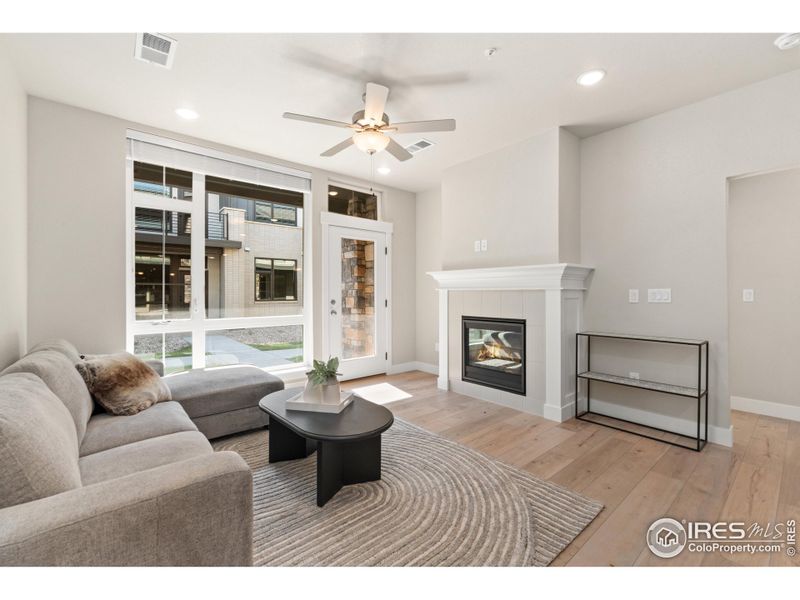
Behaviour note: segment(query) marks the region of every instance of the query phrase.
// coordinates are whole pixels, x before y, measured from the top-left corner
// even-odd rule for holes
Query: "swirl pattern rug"
[[[547,566],[600,512],[602,504],[494,460],[471,449],[398,419],[383,436],[382,480],[343,487],[322,509],[315,505],[316,454],[300,460],[268,464],[267,431],[263,430],[215,441],[215,450],[236,450],[254,470],[254,564],[264,566]]]

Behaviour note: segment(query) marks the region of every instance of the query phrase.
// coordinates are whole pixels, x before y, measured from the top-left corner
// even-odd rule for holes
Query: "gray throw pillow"
[[[97,402],[108,412],[115,415],[134,415],[158,402],[172,399],[170,390],[155,371],[143,361],[128,353],[119,353],[110,355],[88,356],[76,365],[89,390]]]

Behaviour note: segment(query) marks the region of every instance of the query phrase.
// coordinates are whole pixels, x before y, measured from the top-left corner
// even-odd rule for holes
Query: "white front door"
[[[374,231],[331,225],[328,228],[327,262],[327,282],[325,314],[327,321],[328,356],[339,356],[342,379],[349,379],[387,372],[388,363],[387,344],[387,314],[388,310],[387,281],[387,233]]]

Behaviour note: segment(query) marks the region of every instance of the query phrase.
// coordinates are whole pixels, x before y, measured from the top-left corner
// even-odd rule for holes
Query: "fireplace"
[[[503,390],[522,395],[526,393],[525,351],[526,347],[525,320],[472,317],[462,316],[462,380],[469,382]]]

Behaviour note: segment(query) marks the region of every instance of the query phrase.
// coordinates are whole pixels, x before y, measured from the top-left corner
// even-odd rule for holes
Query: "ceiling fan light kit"
[[[364,108],[353,115],[351,123],[287,112],[282,117],[289,119],[342,128],[354,129],[355,133],[350,137],[322,153],[323,158],[333,156],[353,145],[370,156],[385,150],[402,162],[412,158],[412,154],[390,137],[386,132],[404,133],[446,131],[455,131],[456,123],[454,119],[406,122],[391,124],[388,116],[384,111],[389,92],[387,87],[371,82],[366,84],[366,91],[364,95]]]

